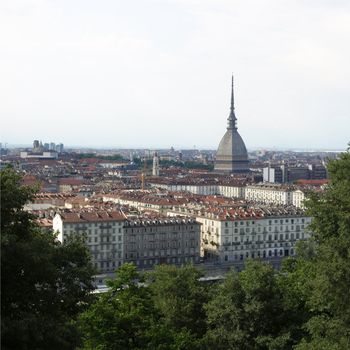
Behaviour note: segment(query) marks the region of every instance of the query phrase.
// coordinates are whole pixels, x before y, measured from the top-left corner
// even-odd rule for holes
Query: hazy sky
[[[226,129],[226,121],[229,113],[231,73],[235,75],[235,99],[239,130],[248,148],[259,147],[275,147],[344,149],[350,138],[350,0],[85,0],[1,0],[0,5],[0,99],[1,141],[11,144],[31,144],[33,139],[58,142],[68,145],[123,147],[139,147],[216,148]]]

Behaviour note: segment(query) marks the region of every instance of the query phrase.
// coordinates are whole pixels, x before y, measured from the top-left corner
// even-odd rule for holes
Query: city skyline
[[[230,82],[232,71],[235,77],[235,92],[238,129],[249,150],[259,148],[290,149],[314,149],[345,150],[349,141],[350,119],[350,68],[347,63],[350,58],[350,49],[346,44],[350,38],[350,4],[345,1],[304,3],[295,1],[286,6],[276,1],[259,2],[255,1],[157,1],[105,2],[99,6],[91,2],[76,1],[73,5],[67,2],[33,1],[5,1],[1,4],[0,29],[8,34],[0,39],[0,71],[3,78],[0,83],[2,127],[1,140],[3,144],[31,144],[33,139],[54,139],[70,147],[109,148],[151,148],[202,149],[216,149],[225,130],[230,106]]]

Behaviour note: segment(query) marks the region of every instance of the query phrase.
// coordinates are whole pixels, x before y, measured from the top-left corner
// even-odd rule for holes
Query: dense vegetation
[[[86,309],[76,317],[82,305],[87,302],[85,291],[81,294],[69,284],[62,288],[53,288],[60,279],[56,279],[58,265],[78,272],[64,260],[70,255],[69,245],[60,247],[50,237],[49,246],[54,246],[56,250],[67,249],[67,255],[56,257],[50,250],[41,252],[36,241],[32,236],[39,236],[30,219],[20,208],[28,197],[27,189],[6,187],[15,185],[11,181],[7,184],[2,180],[2,190],[6,194],[4,211],[1,207],[6,239],[2,240],[2,266],[6,278],[2,278],[2,336],[7,349],[45,348],[41,345],[48,341],[48,348],[59,348],[57,344],[63,344],[62,348],[75,348],[79,343],[74,332],[77,328],[80,335],[80,349],[202,349],[272,350],[283,349],[310,350],[350,350],[350,153],[344,153],[338,160],[330,162],[328,169],[332,180],[324,193],[311,195],[307,203],[309,212],[314,218],[312,225],[313,238],[308,242],[302,242],[298,247],[299,257],[288,258],[280,271],[276,271],[268,264],[256,260],[247,262],[245,270],[240,273],[232,271],[223,282],[212,284],[198,282],[202,272],[192,266],[176,267],[164,265],[158,266],[152,273],[140,274],[132,264],[125,264],[117,272],[115,280],[109,282],[110,291],[91,301]],[[82,265],[88,262],[85,258],[80,261],[78,277],[82,272],[87,279],[88,269]],[[56,293],[64,300],[64,306],[57,306]],[[55,334],[48,334],[53,324],[58,328]],[[22,267],[27,264],[36,272],[30,273]],[[75,250],[69,260],[78,264],[74,258],[78,255]],[[48,268],[38,269],[38,264],[43,265],[44,258]],[[66,281],[75,281],[69,272]],[[19,345],[11,343],[13,336]],[[64,274],[66,269],[59,268],[60,273]],[[11,191],[17,195],[10,196]]]
[[[108,161],[126,161],[126,160],[122,155],[118,154],[108,155],[109,156],[98,155],[94,153],[78,153],[80,154],[76,154],[77,159],[86,159],[93,158]]]
[[[214,165],[212,164],[205,164],[201,162],[193,161],[184,161],[166,160],[164,159],[159,161],[159,165],[162,167],[166,168],[171,167],[176,167],[190,169],[197,169],[206,170],[210,171],[214,169]],[[134,158],[133,161],[136,165],[138,165],[141,169],[146,167],[148,169],[152,169],[153,161],[152,159],[147,159],[149,160],[144,161],[139,158]]]
[[[93,270],[90,263],[90,255],[81,239],[77,237],[62,245],[56,239],[54,234],[43,233],[36,224],[33,216],[21,208],[32,196],[35,190],[20,185],[20,177],[10,168],[1,171],[1,331],[2,349],[71,349],[78,345],[79,337],[74,323],[76,318],[85,308],[91,299],[92,279]]]

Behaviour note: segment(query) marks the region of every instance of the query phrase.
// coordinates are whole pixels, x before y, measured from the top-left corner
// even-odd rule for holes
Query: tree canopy
[[[44,234],[36,224],[35,217],[22,209],[23,205],[32,198],[35,190],[31,188],[19,185],[21,177],[9,167],[1,172],[1,337],[3,349],[74,349],[78,342],[79,336],[73,323],[76,317],[84,308],[89,301],[92,288],[92,278],[93,270],[90,261],[90,256],[81,238],[73,238],[64,244],[60,244],[53,232]]]

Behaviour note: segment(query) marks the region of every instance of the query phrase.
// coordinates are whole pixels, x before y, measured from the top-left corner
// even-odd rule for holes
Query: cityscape
[[[104,4],[41,1],[4,3],[0,26],[10,37],[2,41],[4,83],[0,83],[4,103],[0,107],[3,123],[0,139],[1,205],[1,348],[8,350],[51,349],[84,350],[101,349],[170,350],[310,350],[350,350],[350,165],[349,68],[350,8],[345,2],[325,3],[292,3],[283,7],[277,2],[178,1],[136,0],[133,4],[108,1]]]
[[[62,243],[70,235],[85,233],[94,266],[99,273],[96,277],[98,287],[105,288],[105,277],[110,278],[116,268],[127,262],[135,264],[139,269],[152,269],[154,265],[163,263],[179,265],[190,262],[208,268],[208,277],[217,277],[234,266],[241,270],[245,259],[252,258],[270,259],[278,266],[283,257],[294,255],[297,242],[309,238],[307,227],[311,220],[304,210],[304,199],[308,192],[321,192],[328,183],[327,162],[337,157],[337,152],[305,152],[257,151],[248,154],[244,141],[238,132],[238,119],[235,113],[233,76],[232,76],[230,105],[226,131],[216,151],[162,149],[154,150],[85,151],[81,150],[69,151],[64,149],[64,145],[34,140],[32,149],[2,149],[1,167],[9,165],[23,174],[22,185],[37,185],[39,189],[32,202],[26,204],[25,209],[34,214],[43,230],[59,232],[58,238]]]

